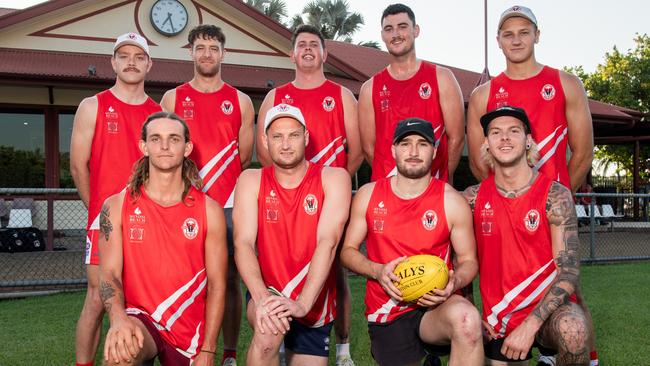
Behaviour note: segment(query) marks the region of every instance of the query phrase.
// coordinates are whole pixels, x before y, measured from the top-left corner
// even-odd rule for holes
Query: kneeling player
[[[415,118],[401,121],[395,129],[392,150],[397,166],[397,175],[364,185],[354,197],[350,221],[341,255],[342,263],[351,270],[367,277],[366,298],[366,316],[369,323],[372,356],[381,365],[419,365],[429,346],[451,346],[450,364],[481,365],[483,358],[481,339],[480,318],[477,310],[469,301],[454,293],[472,281],[478,269],[470,208],[459,193],[448,184],[431,176],[431,165],[436,152],[433,128],[430,122]],[[401,294],[392,282],[399,280],[392,270],[408,256],[419,254],[432,254],[444,259],[451,268],[451,251],[456,252],[457,266],[450,273],[448,285],[444,290],[436,290],[420,298],[416,304],[403,302]],[[367,257],[360,252],[358,247],[366,239]]]
[[[158,356],[163,365],[213,365],[217,339],[223,317],[227,256],[224,213],[220,206],[200,191],[201,182],[196,165],[187,157],[192,149],[187,125],[173,113],[160,112],[149,116],[142,129],[140,147],[144,155],[137,164],[127,189],[108,198],[102,209],[100,219],[100,294],[110,321],[110,327],[105,340],[104,357],[109,365],[129,363],[139,364]]]
[[[589,342],[592,334],[582,309],[575,302],[575,293],[579,284],[579,263],[577,221],[572,197],[569,189],[530,168],[535,164],[537,149],[532,138],[528,117],[523,109],[511,107],[500,107],[481,117],[481,123],[486,137],[483,146],[483,158],[495,173],[480,184],[467,189],[464,194],[474,209],[474,224],[478,247],[480,270],[480,286],[483,309],[483,322],[489,338],[485,348],[486,357],[493,365],[518,364],[531,358],[530,348],[534,345],[557,350],[557,365],[589,365]]]
[[[290,105],[280,104],[268,110],[265,118],[263,142],[272,160],[272,165],[259,169],[245,171],[239,178],[236,188],[233,215],[236,264],[250,294],[247,311],[247,316],[254,333],[248,352],[247,365],[278,365],[280,346],[284,340],[288,365],[326,365],[329,349],[329,336],[335,316],[336,280],[332,265],[348,214],[351,192],[351,180],[343,168],[325,167],[305,160],[305,149],[309,137],[303,116],[299,109]]]

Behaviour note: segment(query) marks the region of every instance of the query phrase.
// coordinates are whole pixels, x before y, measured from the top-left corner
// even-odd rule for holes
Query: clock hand
[[[169,13],[168,14],[168,15],[164,22],[161,25],[161,27],[165,25],[166,22],[167,24],[168,20],[172,26],[172,30],[173,29],[173,25],[171,19],[171,15],[173,14]]]

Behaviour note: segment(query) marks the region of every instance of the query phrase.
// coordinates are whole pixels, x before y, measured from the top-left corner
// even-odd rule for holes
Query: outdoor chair
[[[587,224],[588,224],[590,220],[590,216],[587,214],[584,206],[576,203],[575,207],[578,223]]]
[[[613,207],[609,204],[603,204],[602,207],[602,216],[603,220],[608,221],[610,224],[610,231],[613,231],[613,224],[614,220],[622,219],[625,215],[618,215],[614,213]]]

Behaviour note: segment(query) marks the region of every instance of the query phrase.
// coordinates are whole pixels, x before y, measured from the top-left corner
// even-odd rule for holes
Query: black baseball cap
[[[423,137],[428,141],[433,144],[435,144],[436,140],[434,135],[434,131],[431,123],[425,120],[418,118],[407,118],[407,119],[400,121],[397,125],[394,132],[393,144],[395,144],[408,135],[413,134],[417,134]]]
[[[510,106],[504,106],[495,109],[487,113],[480,118],[480,121],[484,131],[484,135],[487,136],[488,128],[489,123],[493,120],[499,117],[506,116],[510,116],[518,119],[524,124],[525,128],[527,134],[531,133],[530,123],[527,115],[524,109],[516,107]]]

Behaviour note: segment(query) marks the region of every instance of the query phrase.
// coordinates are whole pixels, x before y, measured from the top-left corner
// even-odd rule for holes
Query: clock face
[[[188,14],[186,8],[178,0],[157,0],[151,9],[150,17],[153,27],[160,33],[167,36],[171,36],[179,34],[186,26],[188,22]]]

